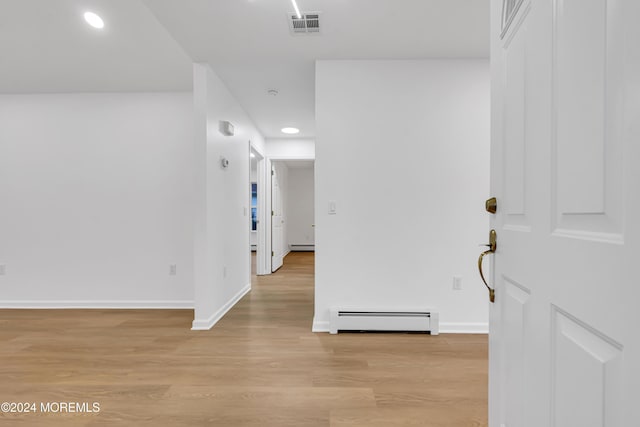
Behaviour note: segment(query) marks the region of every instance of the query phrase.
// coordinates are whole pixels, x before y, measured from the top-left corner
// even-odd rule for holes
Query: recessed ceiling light
[[[290,127],[286,127],[281,129],[281,132],[287,134],[297,134],[299,133],[299,129],[298,128]]]
[[[102,29],[104,26],[104,22],[101,17],[96,14],[92,12],[85,12],[84,17],[85,21],[91,26],[98,29]]]

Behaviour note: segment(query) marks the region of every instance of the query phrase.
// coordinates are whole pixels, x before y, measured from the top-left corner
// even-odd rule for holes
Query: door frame
[[[250,140],[249,149],[249,155],[254,152],[257,162],[257,172],[256,176],[257,190],[257,223],[256,262],[256,275],[264,275],[266,266],[266,254],[265,250],[266,232],[266,195],[265,180],[266,174],[265,170],[266,164],[266,158]],[[249,189],[252,182],[249,175]],[[270,256],[269,258],[269,268],[270,266]],[[251,220],[249,214],[249,222]],[[251,161],[250,156],[248,161]],[[251,193],[248,197],[251,198]],[[251,206],[250,199],[249,206]]]
[[[271,193],[272,183],[271,176],[272,162],[277,161],[299,161],[306,160],[315,162],[315,156],[267,156],[265,162],[264,168],[265,188],[265,196],[263,199],[265,202],[265,208],[263,212],[265,213],[265,228],[264,226],[265,235],[264,244],[262,248],[265,258],[264,270],[261,275],[267,275],[271,274],[272,260],[271,256],[265,256],[271,253],[272,239],[272,219],[271,215],[266,215],[267,212],[271,212],[272,208],[271,199]],[[314,171],[314,190],[316,185]],[[259,198],[260,196],[260,186],[258,186]],[[260,247],[260,238],[257,243]],[[260,168],[258,172],[260,175]]]

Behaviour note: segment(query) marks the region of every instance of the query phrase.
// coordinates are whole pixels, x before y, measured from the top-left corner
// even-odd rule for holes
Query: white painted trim
[[[192,325],[192,330],[208,330],[212,328],[230,309],[248,293],[251,291],[251,285],[250,283],[242,289],[216,312],[212,316],[207,319],[194,319]]]
[[[194,309],[194,301],[138,301],[134,300],[130,301],[85,301],[81,300],[73,301],[58,301],[54,300],[48,301],[39,300],[29,301],[0,301],[0,309]]]
[[[267,205],[266,200],[268,195],[266,191],[267,178],[265,169],[267,164],[267,161],[263,153],[260,153],[254,145],[250,144],[250,146],[256,153],[257,160],[256,183],[257,183],[258,211],[257,238],[255,247],[256,255],[256,275],[264,275],[270,273],[270,263],[267,267],[267,257],[270,261],[270,250],[267,251],[266,241],[267,241],[266,227],[269,225],[267,221]]]
[[[268,275],[272,274],[272,261],[273,257],[272,252],[272,214],[271,216],[272,208],[271,198],[272,188],[272,178],[271,174],[272,170],[272,164],[270,159],[266,156],[264,163],[265,170],[264,175],[265,179],[264,184],[264,214],[265,212],[264,221],[264,251],[265,255],[264,264],[265,269],[263,270],[264,275]]]
[[[277,161],[298,160],[310,160],[315,161],[315,156],[297,156],[293,155],[295,156],[268,156],[269,160]]]
[[[504,40],[506,36],[506,40],[504,42],[504,47],[507,48],[520,28],[531,8],[531,1],[529,0],[527,1],[526,8],[521,8],[525,1],[521,0],[518,5],[517,5],[508,21],[504,23],[504,27],[501,32],[500,38]],[[511,27],[517,16],[518,18],[517,23],[513,26],[513,30],[511,31]],[[524,10],[521,14],[521,10]]]
[[[448,333],[473,334],[489,334],[489,323],[452,323],[440,322],[439,334]]]
[[[325,332],[328,333],[330,329],[330,322],[328,321],[320,321],[314,320],[313,323],[312,328],[312,332],[317,333]]]

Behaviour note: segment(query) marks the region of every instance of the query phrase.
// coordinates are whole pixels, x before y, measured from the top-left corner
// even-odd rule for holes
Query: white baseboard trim
[[[194,319],[193,321],[191,330],[209,330],[241,299],[251,290],[251,285],[250,282],[216,312],[211,316],[207,319]]]
[[[488,323],[450,323],[440,322],[440,334],[446,333],[469,334],[489,334],[489,327]]]
[[[330,322],[328,321],[320,321],[314,320],[313,323],[312,328],[312,332],[317,333],[323,332],[327,332],[327,334],[330,330]]]
[[[194,309],[194,301],[147,301],[141,300],[119,301],[84,301],[80,300],[74,301],[35,301],[27,300],[19,301],[0,301],[0,309]]]

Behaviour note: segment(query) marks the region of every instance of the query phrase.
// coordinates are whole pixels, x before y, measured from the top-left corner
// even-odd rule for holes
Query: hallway
[[[177,426],[336,426],[390,427],[394,426],[473,427],[487,426],[487,339],[485,335],[360,334],[316,334],[310,333],[313,314],[313,252],[290,253],[278,273],[254,278],[253,290],[209,332],[190,332],[191,310],[3,310],[0,335],[0,401],[52,401],[99,402],[101,410],[96,414],[0,414],[0,421],[11,420],[17,425],[37,425],[54,426],[132,425]]]

